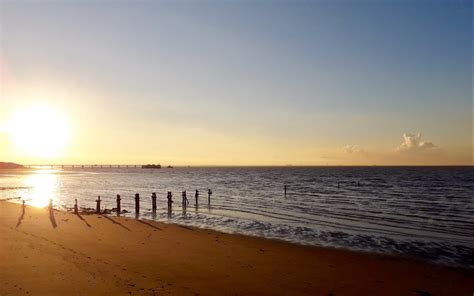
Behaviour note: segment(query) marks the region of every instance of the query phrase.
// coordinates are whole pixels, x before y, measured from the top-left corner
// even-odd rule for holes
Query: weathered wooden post
[[[135,211],[138,215],[139,211],[139,201],[140,203],[139,193],[136,193],[135,196]]]
[[[117,209],[117,214],[120,215],[121,211],[121,197],[118,193],[116,197]]]
[[[284,185],[284,194],[287,195],[287,191],[288,187],[287,185]]]
[[[167,194],[168,206],[168,208],[171,208],[173,202],[172,197],[172,193],[170,190]]]
[[[195,203],[197,207],[198,205],[199,192],[197,189],[195,192]]]
[[[172,192],[168,191],[167,195],[168,209],[168,218],[171,218],[172,214],[172,205],[173,201],[172,198]]]
[[[99,194],[97,201],[96,199],[96,201],[97,205],[96,203],[96,213],[99,214],[100,214],[100,209],[101,199]]]
[[[155,214],[157,208],[157,204],[156,201],[157,197],[155,192],[153,192],[152,195],[152,210]]]
[[[189,203],[186,195],[186,191],[183,191],[182,194],[182,201],[183,207],[186,207],[188,203]]]
[[[211,200],[212,190],[210,189],[208,189],[208,205],[210,205]]]
[[[74,213],[77,214],[78,214],[78,203],[76,198],[75,200],[74,209]]]

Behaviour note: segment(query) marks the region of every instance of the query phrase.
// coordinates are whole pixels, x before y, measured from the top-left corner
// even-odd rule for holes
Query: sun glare
[[[33,174],[28,177],[25,181],[25,185],[31,188],[28,192],[23,195],[23,199],[26,200],[29,205],[37,207],[45,207],[49,204],[49,200],[52,198],[55,204],[57,201],[58,179],[54,170],[39,170]]]
[[[20,111],[13,115],[7,125],[7,129],[16,148],[22,153],[29,156],[48,157],[55,157],[60,156],[68,142],[70,137],[70,130],[68,122],[63,114],[57,110],[47,107],[35,107]]]

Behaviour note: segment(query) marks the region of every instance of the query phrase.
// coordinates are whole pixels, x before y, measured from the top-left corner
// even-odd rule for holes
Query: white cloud
[[[347,145],[343,147],[342,146],[341,151],[345,153],[350,154],[364,153],[364,151],[360,146],[356,145]]]
[[[422,137],[421,133],[415,134],[406,133],[404,134],[403,135],[403,143],[400,144],[396,149],[396,151],[401,152],[414,152],[427,150],[432,149],[436,147],[432,142],[428,142],[422,141]]]

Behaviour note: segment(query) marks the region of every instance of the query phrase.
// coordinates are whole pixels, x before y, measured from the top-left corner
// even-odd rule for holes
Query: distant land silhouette
[[[0,169],[13,169],[24,168],[24,166],[22,166],[22,165],[10,162],[0,162]]]

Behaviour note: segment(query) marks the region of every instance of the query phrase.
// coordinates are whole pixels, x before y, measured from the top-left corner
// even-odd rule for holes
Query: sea
[[[80,208],[96,209],[96,200],[100,195],[102,210],[116,208],[116,195],[121,194],[122,210],[126,210],[128,216],[207,229],[287,241],[296,244],[311,245],[409,257],[438,264],[468,268],[474,268],[474,167],[287,167],[182,167],[155,169],[129,168],[68,168],[62,169],[40,168],[28,170],[10,170],[0,171],[0,198],[15,202],[25,200],[26,204],[39,207],[47,206],[51,198],[56,209],[71,210],[76,198]],[[157,194],[157,214],[151,211],[151,193]],[[135,216],[135,193],[140,196],[140,214]],[[169,210],[167,205],[167,192],[171,192],[174,203]],[[189,204],[184,208],[181,201],[185,190]],[[213,192],[208,204],[208,193],[210,188]],[[194,198],[198,189],[198,203]]]

